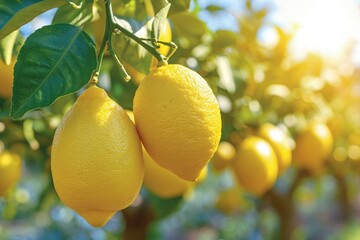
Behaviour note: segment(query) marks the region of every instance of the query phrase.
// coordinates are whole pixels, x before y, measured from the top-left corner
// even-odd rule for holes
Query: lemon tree
[[[0,3],[0,154],[0,239],[22,239],[31,236],[35,239],[178,239],[208,238],[213,239],[311,239],[344,238],[342,230],[349,223],[356,227],[357,221],[358,178],[360,171],[360,130],[358,66],[353,63],[352,47],[337,60],[313,53],[293,52],[297,28],[290,31],[273,21],[274,9],[256,1],[245,0],[236,6],[226,1],[162,0],[158,1],[114,0],[31,0],[11,1],[5,0]],[[136,115],[132,123],[123,109],[133,111]],[[331,8],[331,2],[321,14]]]

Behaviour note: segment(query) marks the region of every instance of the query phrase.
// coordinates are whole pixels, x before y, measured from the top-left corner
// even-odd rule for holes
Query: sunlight
[[[359,14],[359,7],[354,0],[317,0],[297,1],[291,0],[289,1],[279,0],[280,7],[287,13],[283,16],[295,25],[296,31],[292,45],[295,55],[302,55],[310,52],[313,53],[318,54],[326,58],[339,58],[344,52],[349,45],[359,38],[360,21]]]

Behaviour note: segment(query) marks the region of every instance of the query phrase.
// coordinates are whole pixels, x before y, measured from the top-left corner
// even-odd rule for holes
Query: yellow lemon
[[[294,160],[299,168],[306,169],[312,171],[316,171],[321,168],[325,161],[327,157],[331,154],[333,145],[333,138],[330,131],[326,125],[322,123],[310,123],[308,127],[304,131],[300,133],[296,140],[296,147],[293,153]]]
[[[220,110],[215,96],[206,81],[199,75],[195,72],[181,65],[166,65],[152,71],[141,83],[135,94],[133,107],[136,127],[145,148],[154,161],[163,167],[171,171],[183,179],[194,182],[202,170],[210,160],[217,148],[221,134],[221,121]]]
[[[21,159],[17,154],[13,154],[7,151],[0,154],[0,196],[5,196],[7,191],[20,179],[21,173]]]
[[[7,99],[11,98],[12,93],[13,79],[13,71],[15,63],[15,60],[13,60],[10,65],[5,65],[1,60],[0,63],[0,96]]]
[[[280,128],[273,125],[269,123],[266,123],[261,126],[258,131],[258,136],[266,140],[270,145],[274,151],[276,155],[278,164],[278,173],[279,175],[290,166],[292,158],[292,154],[290,146],[286,135]]]
[[[212,165],[215,170],[219,172],[225,169],[227,165],[231,162],[236,154],[236,150],[234,146],[230,143],[225,141],[222,142],[221,141],[216,152],[213,157],[212,161]]]
[[[261,138],[253,136],[249,136],[240,145],[236,156],[233,162],[235,175],[238,179],[241,185],[248,191],[257,196],[260,196],[270,189],[275,182],[278,172],[278,165],[275,153],[271,147],[266,141]]]
[[[182,195],[192,186],[193,182],[187,181],[179,177],[165,168],[163,168],[156,163],[154,161],[148,154],[145,150],[144,153],[145,172],[144,179],[144,184],[148,190],[157,195],[164,198],[169,198]]]
[[[134,201],[138,194],[142,184],[144,173],[144,166],[140,139],[137,134],[135,126],[126,113],[118,104],[111,100],[103,89],[93,86],[84,91],[70,110],[64,117],[56,131],[53,142],[51,153],[51,166],[55,188],[61,200],[68,206],[76,211],[92,225],[97,227],[102,226],[111,218],[116,211],[126,208]]]
[[[240,188],[237,186],[235,186],[220,192],[215,204],[215,207],[220,211],[225,214],[234,214],[240,211],[241,209],[241,205],[243,201]]]

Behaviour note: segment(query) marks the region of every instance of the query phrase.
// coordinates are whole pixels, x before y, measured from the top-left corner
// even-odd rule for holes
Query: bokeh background
[[[22,177],[6,198],[0,198],[0,240],[77,239],[123,239],[127,231],[143,231],[144,225],[148,227],[146,235],[148,239],[210,239],[280,239],[283,217],[275,202],[286,207],[289,202],[294,210],[290,235],[291,239],[360,239],[360,167],[360,80],[360,0],[233,0],[229,1],[195,0],[190,2],[189,9],[170,15],[169,19],[172,29],[172,39],[180,47],[170,60],[171,63],[181,63],[200,73],[209,83],[218,99],[222,113],[223,123],[222,139],[235,145],[239,140],[251,134],[250,129],[255,129],[266,121],[280,126],[288,135],[292,148],[296,148],[296,138],[302,128],[315,119],[327,124],[334,139],[334,147],[321,173],[316,175],[306,174],[298,179],[300,171],[295,164],[278,178],[272,190],[277,194],[274,198],[266,194],[259,199],[242,188],[234,177],[230,165],[219,172],[209,163],[207,178],[190,192],[182,196],[169,199],[162,199],[143,188],[139,197],[130,209],[117,213],[104,228],[93,228],[73,211],[62,204],[54,190],[49,166],[51,145],[53,134],[63,115],[75,101],[76,94],[62,97],[49,107],[28,114],[25,120],[13,121],[8,118],[10,99],[0,99],[0,147],[22,156]],[[128,84],[122,80],[110,56],[106,56],[99,84],[109,91],[110,96],[127,109],[132,109],[132,100],[137,84],[131,80]],[[19,46],[34,30],[51,23],[57,8],[41,15],[20,29]],[[90,25],[86,30],[96,41],[96,33]],[[153,213],[148,219],[149,208]]]

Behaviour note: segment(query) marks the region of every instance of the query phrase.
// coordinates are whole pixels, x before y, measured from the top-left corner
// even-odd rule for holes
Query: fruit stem
[[[109,25],[107,30],[110,30],[111,34],[113,33],[117,33],[119,31],[125,35],[127,37],[133,40],[144,48],[158,60],[158,62],[167,63],[168,58],[159,53],[156,46],[155,47],[147,43],[133,33],[128,30],[120,25],[116,20],[113,13],[111,5],[111,0],[104,0],[106,7],[107,22],[109,22]],[[168,43],[160,41],[155,41],[168,46],[171,48],[171,55],[175,52],[177,48],[176,44],[172,42]],[[109,43],[109,45],[109,50],[111,47]],[[108,40],[110,40],[108,34]]]

